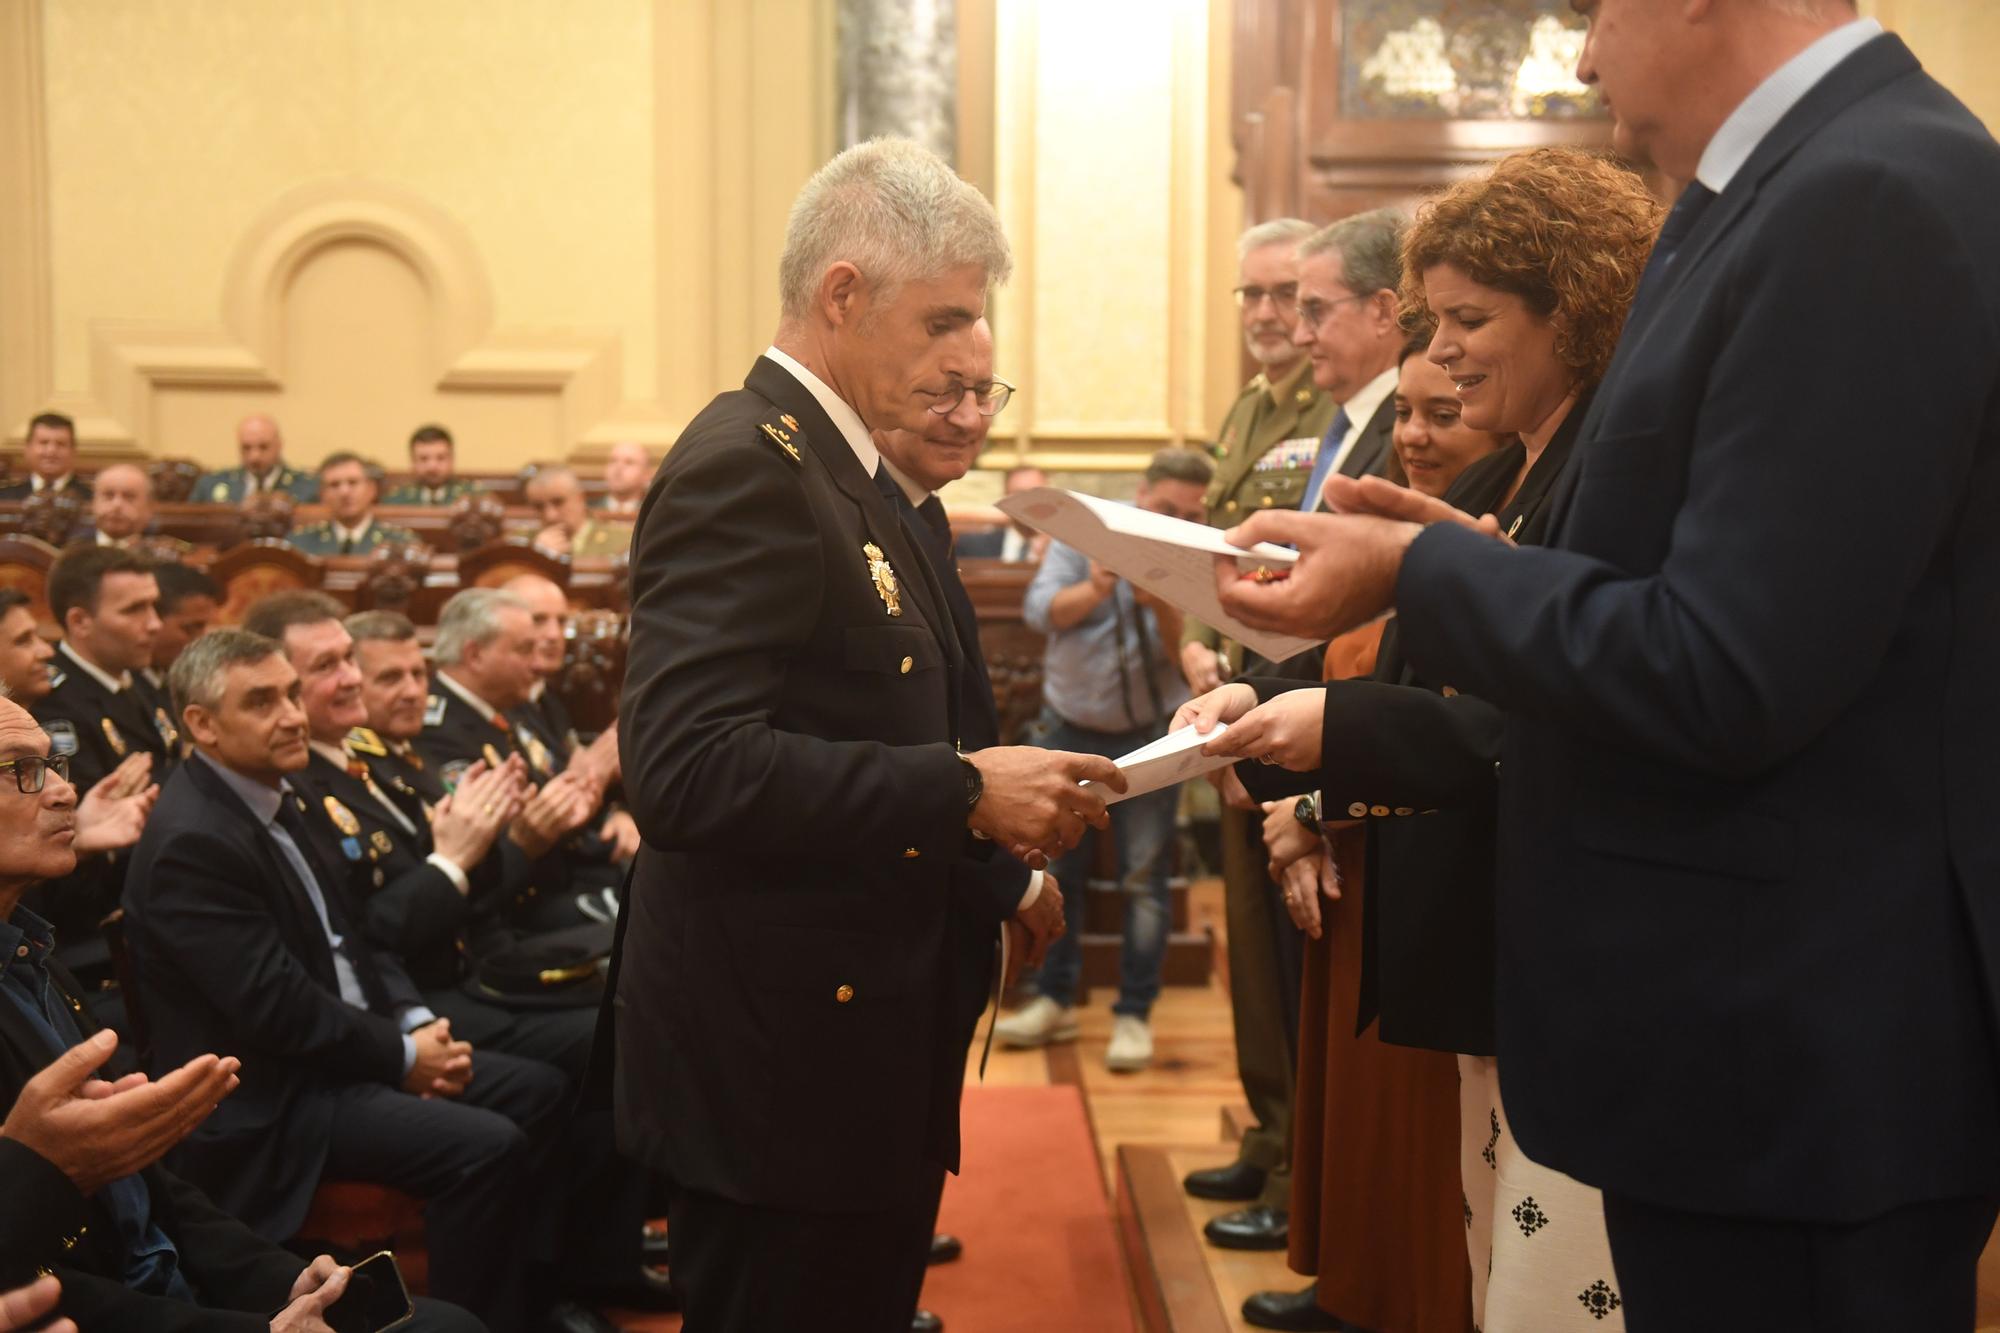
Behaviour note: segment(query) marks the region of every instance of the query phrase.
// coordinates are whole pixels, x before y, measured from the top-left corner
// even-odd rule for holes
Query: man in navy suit
[[[2000,1089],[1993,1038],[2000,967],[2000,718],[1987,699],[2000,650],[2000,148],[1976,119],[1846,0],[1575,0],[1593,24],[1578,73],[1604,90],[1623,147],[1690,185],[1662,233],[1610,371],[1581,430],[1574,491],[1547,549],[1513,549],[1352,482],[1334,484],[1342,516],[1258,515],[1234,539],[1296,539],[1304,555],[1287,580],[1260,585],[1219,569],[1226,604],[1251,623],[1322,636],[1395,606],[1408,656],[1425,674],[1506,706],[1497,984],[1500,1064],[1517,1136],[1533,1157],[1601,1188],[1631,1329],[1969,1329],[1977,1260],[2000,1207]]]

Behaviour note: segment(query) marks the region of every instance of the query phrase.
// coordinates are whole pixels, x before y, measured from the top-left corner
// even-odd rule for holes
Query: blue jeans
[[[1119,887],[1124,904],[1119,995],[1113,1013],[1146,1018],[1160,990],[1162,966],[1170,929],[1169,875],[1179,791],[1177,786],[1125,800],[1109,807],[1118,853]],[[1038,993],[1067,1006],[1075,1002],[1081,967],[1081,938],[1085,917],[1085,895],[1096,858],[1097,830],[1087,828],[1081,842],[1051,867],[1064,897],[1069,931],[1050,948],[1037,982]],[[1158,738],[1164,727],[1112,733],[1082,730],[1046,709],[1037,724],[1037,743],[1045,748],[1117,758]]]

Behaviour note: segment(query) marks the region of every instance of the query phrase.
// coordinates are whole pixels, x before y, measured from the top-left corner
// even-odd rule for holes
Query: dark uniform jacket
[[[956,1169],[964,1032],[952,1012],[960,962],[957,885],[969,846],[965,778],[953,744],[961,735],[961,644],[942,591],[895,511],[811,393],[779,364],[760,358],[742,390],[717,397],[688,427],[657,476],[642,511],[635,545],[633,635],[620,718],[627,796],[644,839],[624,909],[615,985],[616,1109],[622,1146],[682,1186],[761,1206],[839,1212],[903,1206],[936,1163]]]
[[[179,759],[180,737],[164,694],[135,671],[130,685],[114,694],[77,662],[64,644],[50,663],[53,689],[30,710],[50,736],[52,753],[71,755],[71,782],[81,798],[131,753],[145,752],[153,755],[152,780],[163,784]],[[94,854],[80,858],[73,874],[40,886],[31,894],[31,907],[55,924],[64,963],[96,980],[109,957],[98,935],[98,923],[117,907],[129,852]]]
[[[391,489],[381,500],[382,504],[413,506],[445,506],[480,489],[473,481],[452,478],[439,487],[422,486],[414,482],[402,483]]]
[[[418,539],[410,529],[381,522],[371,517],[359,539],[353,539],[348,549],[343,549],[343,538],[330,519],[296,528],[287,538],[288,542],[303,553],[316,556],[347,555],[365,555],[382,546],[401,546],[415,543]]]
[[[271,1313],[285,1306],[304,1261],[260,1237],[215,1206],[201,1191],[159,1165],[139,1173],[149,1197],[152,1220],[175,1245],[180,1269],[206,1303],[201,1306],[133,1291],[124,1283],[124,1241],[102,1194],[86,1199],[54,1165],[10,1139],[0,1141],[0,1286],[1,1290],[25,1284],[45,1269],[62,1281],[61,1311],[85,1330],[116,1330],[120,1333],[266,1333]],[[36,1030],[14,1004],[0,1000],[0,1105],[11,1106],[26,1083],[53,1060],[45,1034]],[[59,964],[50,964],[53,979],[71,1005],[76,1025],[87,1036],[97,1028],[80,1002],[82,991]]]
[[[0,487],[0,501],[25,501],[35,494],[33,477],[28,478]],[[72,495],[86,504],[93,498],[93,489],[90,483],[72,472],[59,492]]]
[[[1320,791],[1324,819],[1369,821],[1359,1028],[1379,1019],[1384,1042],[1486,1056],[1494,1051],[1494,889],[1499,765],[1506,718],[1496,707],[1445,682],[1424,682],[1404,659],[1397,624],[1389,622],[1371,679],[1329,681],[1324,687],[1321,770],[1298,774],[1252,762],[1237,766],[1238,775],[1260,800],[1309,789]],[[1578,402],[1505,508],[1499,506],[1526,458],[1518,441],[1471,465],[1457,478],[1445,499],[1471,514],[1497,513],[1504,529],[1521,545],[1541,545],[1558,519],[1576,439],[1590,401]],[[1263,700],[1298,686],[1296,681],[1260,677],[1249,681]]]
[[[2000,714],[1990,698],[2000,666],[2000,230],[2000,146],[1893,36],[1878,36],[1844,60],[1777,123],[1639,297],[1577,444],[1574,497],[1547,547],[1506,551],[1465,530],[1435,524],[1409,548],[1397,588],[1403,650],[1416,670],[1505,707],[1498,932],[1498,1063],[1514,1131],[1533,1159],[1594,1185],[1670,1209],[1850,1222],[1908,1204],[2000,1190],[2000,822]]]
[[[365,1010],[341,998],[331,947],[311,902],[292,883],[292,870],[274,841],[209,763],[198,757],[182,765],[164,786],[132,862],[125,893],[126,931],[138,969],[140,991],[153,1033],[155,1070],[172,1069],[203,1052],[224,1051],[242,1058],[241,1085],[173,1155],[174,1166],[260,1233],[275,1238],[293,1235],[305,1215],[326,1155],[334,1086],[355,1082],[400,1085],[404,1056],[399,1014],[422,1001],[397,959],[364,940],[359,912],[336,877],[323,839],[301,850],[319,861],[327,910],[370,1000]]]
[[[240,466],[202,475],[189,496],[191,501],[200,503],[239,504],[249,495],[250,477],[246,469]],[[283,491],[291,495],[297,502],[308,503],[318,500],[319,488],[317,478],[312,474],[289,466],[280,461],[268,489]]]
[[[538,786],[562,771],[564,761],[538,733],[505,713],[490,721],[444,682],[436,680],[427,704],[424,729],[414,746],[436,781],[449,788],[464,769],[483,758],[494,767],[516,752],[526,761],[530,778]],[[534,916],[540,899],[618,887],[624,873],[610,861],[588,823],[527,866],[523,877],[509,883],[516,897],[508,912],[517,920]],[[562,924],[537,918],[543,924]]]

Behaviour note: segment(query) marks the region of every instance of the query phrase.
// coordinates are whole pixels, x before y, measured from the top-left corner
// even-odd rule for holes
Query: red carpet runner
[[[964,1173],[948,1179],[939,1227],[966,1243],[962,1260],[929,1270],[922,1303],[945,1319],[946,1333],[1130,1333],[1133,1328],[1128,1284],[1093,1139],[1078,1088],[1059,1086],[972,1088],[964,1095]],[[642,1333],[667,1333],[680,1327],[678,1316],[620,1316],[619,1323]]]

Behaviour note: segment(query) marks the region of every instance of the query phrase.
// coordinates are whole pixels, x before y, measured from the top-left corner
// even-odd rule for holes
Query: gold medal
[[[386,831],[378,829],[371,833],[370,842],[374,849],[382,855],[389,855],[392,850],[392,843]]]
[[[482,756],[490,769],[499,770],[504,765],[504,761],[494,745],[488,743],[482,747]]]
[[[102,718],[102,729],[108,743],[116,755],[122,758],[127,755],[127,746],[119,732],[110,718]]]
[[[550,751],[539,739],[530,733],[517,737],[527,750],[531,766],[538,772],[544,774],[552,774]]]
[[[900,592],[897,576],[879,547],[872,543],[866,543],[862,549],[868,561],[869,573],[877,592],[884,604],[888,615],[895,617],[901,615]]]
[[[356,816],[335,797],[330,795],[324,798],[324,808],[336,827],[343,835],[354,836],[360,834],[361,826]]]

